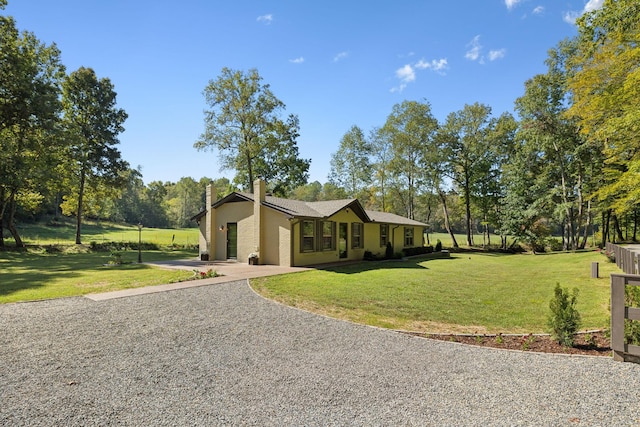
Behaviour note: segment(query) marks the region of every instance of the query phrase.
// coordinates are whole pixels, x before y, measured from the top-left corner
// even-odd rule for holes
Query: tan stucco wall
[[[227,260],[227,235],[227,223],[237,223],[238,236],[237,239],[237,257],[238,261],[247,262],[249,254],[256,250],[254,243],[253,206],[253,202],[235,202],[223,204],[216,209],[216,223],[213,232],[218,233],[215,242],[215,259],[220,260]],[[224,225],[224,231],[219,230],[220,225]]]
[[[199,250],[200,254],[208,252],[206,232],[206,223],[207,225],[206,219],[206,215],[200,219],[199,224]]]
[[[265,264],[287,266],[291,266],[290,251],[291,253],[290,242],[290,221],[283,215],[271,209],[262,207],[263,227],[263,247],[260,252],[260,263]]]

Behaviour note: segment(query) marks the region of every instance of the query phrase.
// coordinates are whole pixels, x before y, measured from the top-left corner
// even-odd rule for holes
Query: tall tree
[[[340,142],[338,150],[331,155],[329,181],[344,188],[350,197],[355,198],[360,198],[364,189],[371,183],[370,159],[371,151],[370,143],[366,140],[363,132],[359,127],[354,125],[345,133]]]
[[[272,190],[279,192],[285,192],[307,182],[310,160],[299,159],[296,139],[299,135],[299,123],[296,115],[291,115],[284,121],[280,116],[285,107],[284,103],[275,97],[268,84],[264,84],[257,70],[253,69],[246,73],[224,67],[218,79],[209,82],[204,91],[205,100],[210,109],[205,112],[205,130],[193,147],[200,150],[211,148],[217,149],[221,156],[221,168],[236,171],[235,182],[253,192],[253,181],[258,178],[264,179]]]
[[[576,50],[567,62],[569,72],[568,87],[572,95],[572,104],[566,115],[577,121],[580,131],[591,146],[600,147],[604,156],[603,184],[596,194],[604,209],[613,211],[613,218],[634,211],[640,202],[640,150],[638,145],[640,114],[640,68],[640,3],[634,0],[606,0],[602,8],[585,15],[578,20],[579,35],[575,38]]]
[[[116,93],[113,85],[107,77],[99,79],[91,68],[82,67],[70,74],[63,84],[63,95],[64,121],[70,145],[71,170],[76,181],[78,205],[76,215],[76,244],[81,244],[81,230],[85,187],[88,181],[101,181],[108,186],[122,186],[121,173],[129,168],[128,163],[121,159],[121,154],[116,146],[119,142],[118,135],[124,131],[123,124],[127,117],[125,111],[116,105]]]
[[[14,238],[16,246],[22,247],[23,243],[14,224],[14,217],[20,201],[33,200],[39,196],[39,187],[54,175],[47,172],[56,164],[62,143],[62,139],[58,137],[57,125],[60,108],[59,96],[60,92],[60,81],[64,75],[64,69],[59,60],[60,53],[55,45],[47,46],[42,43],[31,33],[18,31],[12,18],[1,16],[0,21],[0,247],[4,246],[3,233],[4,222]],[[0,1],[0,8],[7,3]]]
[[[427,151],[432,145],[438,125],[437,120],[433,117],[430,106],[427,102],[405,101],[401,104],[395,104],[382,129],[384,137],[389,139],[391,146],[391,158],[389,164],[389,169],[394,182],[395,189],[403,205],[403,214],[412,219],[415,217],[415,201],[418,192],[425,183],[425,169],[430,167],[425,161]]]
[[[489,167],[494,163],[491,136],[496,123],[491,118],[491,107],[476,103],[472,105],[467,105],[460,111],[449,114],[444,124],[440,127],[438,137],[443,145],[447,166],[447,174],[460,190],[465,204],[465,224],[468,246],[473,246],[472,232],[473,228],[471,212],[472,192],[475,186],[483,177]]]

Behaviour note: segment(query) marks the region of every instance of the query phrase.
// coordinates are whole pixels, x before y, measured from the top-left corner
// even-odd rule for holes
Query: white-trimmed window
[[[380,245],[381,247],[385,247],[389,241],[388,235],[389,229],[389,225],[387,224],[380,224]]]
[[[363,242],[364,244],[363,235],[363,223],[351,223],[351,237],[352,241],[351,244],[351,248],[355,249],[356,248],[364,248]]]
[[[301,224],[301,252],[311,252],[315,251],[315,221],[311,220],[304,220]]]
[[[404,242],[404,246],[407,247],[413,247],[414,245],[414,228],[412,227],[405,227],[404,232],[405,237]]]
[[[331,221],[324,221],[320,224],[322,224],[322,250],[325,251],[335,250],[336,245],[335,244],[336,241],[335,236],[336,229],[335,222]]]

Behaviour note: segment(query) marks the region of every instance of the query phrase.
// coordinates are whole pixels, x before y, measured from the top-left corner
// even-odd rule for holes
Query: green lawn
[[[75,239],[75,224],[68,219],[58,225],[53,226],[42,223],[32,224],[26,224],[17,227],[26,245],[74,244]],[[82,225],[82,243],[89,244],[93,241],[98,243],[107,242],[138,242],[138,227],[108,223],[97,223],[93,221],[88,221]],[[174,245],[187,246],[193,246],[198,244],[198,237],[199,233],[197,228],[177,229],[160,229],[143,227],[141,233],[142,242],[153,243],[164,246]],[[13,245],[13,239],[9,236],[5,236],[6,245]]]
[[[56,298],[168,283],[188,279],[194,274],[189,271],[181,271],[162,269],[136,263],[138,255],[137,251],[122,252],[122,265],[107,266],[110,259],[110,252],[84,253],[77,253],[15,252],[0,252],[0,303]],[[180,250],[172,251],[142,251],[142,261],[193,258],[196,254],[192,251]]]
[[[609,326],[609,274],[618,271],[614,264],[607,263],[604,256],[596,252],[580,252],[539,255],[512,255],[468,253],[452,254],[451,258],[427,260],[417,258],[403,262],[365,263],[252,280],[251,284],[261,294],[290,305],[324,314],[374,326],[426,332],[441,332],[496,333],[545,332],[550,300],[556,283],[568,288],[579,287],[578,307],[583,319],[583,329],[601,329]],[[600,279],[590,279],[590,268],[593,261],[600,262]]]

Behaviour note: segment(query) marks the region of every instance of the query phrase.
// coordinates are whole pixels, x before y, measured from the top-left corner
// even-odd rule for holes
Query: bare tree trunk
[[[618,243],[619,243],[625,240],[624,239],[620,226],[617,215],[614,214],[613,217],[614,227],[614,231],[616,234],[618,239]]]
[[[590,199],[587,203],[586,223],[585,224],[583,233],[583,237],[582,241],[579,245],[579,249],[584,249],[586,246],[588,238],[589,229],[591,225],[592,214],[591,213],[591,202]]]
[[[452,243],[454,248],[458,248],[459,247],[454,235],[451,229],[450,225],[448,212],[446,204],[446,196],[444,193],[440,192],[439,191],[439,195],[441,199],[443,206],[443,210],[445,222],[445,227],[450,236],[452,240]]]
[[[81,231],[83,208],[83,199],[85,183],[86,175],[84,168],[80,172],[80,181],[78,199],[77,213],[76,224],[76,230],[75,243],[79,245],[81,244]]]
[[[15,192],[16,191],[12,190],[9,199],[9,215],[7,223],[7,226],[13,237],[15,241],[16,248],[24,248],[25,246],[19,235],[19,233],[15,226],[14,219],[17,205],[15,199]]]

